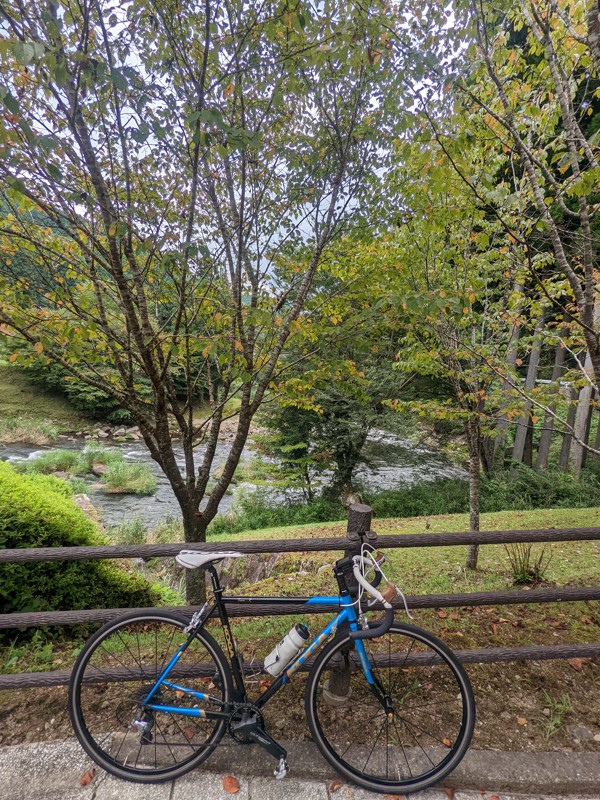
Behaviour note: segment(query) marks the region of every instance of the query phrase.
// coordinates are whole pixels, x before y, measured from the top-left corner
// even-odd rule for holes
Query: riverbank
[[[46,391],[30,382],[24,371],[0,363],[0,444],[7,444],[24,442],[40,445],[49,445],[57,441],[59,435],[75,431],[90,422],[70,405],[66,399],[58,394]]]

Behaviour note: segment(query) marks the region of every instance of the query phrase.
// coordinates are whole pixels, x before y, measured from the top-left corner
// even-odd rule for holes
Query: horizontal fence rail
[[[69,561],[91,559],[104,559],[174,557],[183,549],[209,553],[234,550],[246,554],[256,554],[294,552],[339,551],[348,548],[348,540],[333,536],[324,538],[302,539],[245,540],[223,543],[190,543],[131,545],[122,545],[13,549],[0,550],[0,563],[27,563],[43,561]],[[551,529],[504,531],[412,534],[387,534],[376,536],[377,549],[468,545],[507,544],[525,542],[546,542],[600,540],[600,528],[574,528],[570,529]]]
[[[356,547],[356,530],[364,534],[369,530],[371,513],[369,507],[356,505],[350,508],[347,538],[336,536],[307,539],[247,540],[222,543],[190,543],[18,549],[0,549],[0,563],[32,563],[44,561],[64,561],[132,558],[146,560],[154,558],[174,557],[183,549],[205,552],[235,551],[248,554],[343,551]],[[374,535],[370,542],[378,549],[416,547],[503,544],[507,545],[522,542],[543,543],[600,540],[600,528],[570,528],[509,531]],[[600,601],[600,586],[578,588],[572,587],[510,590],[453,594],[414,595],[406,597],[410,609],[515,605],[554,602]],[[454,651],[463,663],[483,663],[580,658],[600,658],[600,643],[500,648],[485,648]],[[133,609],[94,609],[85,610],[46,612],[28,612],[0,615],[0,629],[20,629],[50,625],[67,626],[107,622]],[[248,617],[302,614],[334,613],[339,607],[311,607],[309,613],[300,597],[297,604],[277,605],[267,601],[249,606],[234,604],[227,606],[231,617]],[[0,690],[64,686],[69,682],[70,670],[57,670],[48,672],[0,675]],[[193,606],[177,606],[158,609],[137,609],[142,613],[147,611],[172,610],[188,616],[199,607]],[[249,668],[254,671],[263,664],[255,659]],[[400,610],[404,609],[401,600],[397,599],[394,604]]]
[[[459,607],[517,605],[550,602],[567,602],[600,600],[600,587],[580,588],[565,587],[526,590],[422,595],[407,595],[406,599],[410,609],[421,609]],[[104,622],[111,620],[131,610],[127,609],[103,609],[50,612],[28,612],[0,615],[0,629],[35,627],[50,625],[63,626]],[[228,604],[228,614],[232,617],[279,616],[302,614],[322,614],[339,612],[339,606],[313,606],[308,610],[303,603],[280,605],[266,602],[249,605]],[[200,608],[199,606],[167,606],[159,608],[189,616]],[[399,598],[392,603],[399,610],[404,610],[404,605]],[[142,612],[152,612],[160,609],[154,608],[138,609]],[[373,609],[380,609],[381,605],[374,603]]]
[[[600,642],[579,645],[534,646],[509,648],[484,648],[453,651],[462,663],[469,664],[554,660],[572,658],[600,658]],[[53,687],[69,685],[71,670],[58,670],[49,672],[27,673],[12,675],[0,675],[0,690],[10,690]],[[262,668],[263,660],[257,659],[244,665],[246,673],[250,676],[255,676]],[[198,665],[198,675],[208,674],[207,669],[203,669],[202,665]],[[308,670],[313,662],[307,661],[300,670]],[[117,679],[125,681],[130,678],[123,676]],[[214,675],[214,664],[211,671]],[[425,663],[425,653],[422,662]],[[403,665],[405,660],[402,655]]]

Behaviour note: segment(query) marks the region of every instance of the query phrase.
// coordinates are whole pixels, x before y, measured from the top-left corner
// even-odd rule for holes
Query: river
[[[452,463],[442,454],[430,448],[417,445],[386,431],[373,429],[365,446],[368,463],[356,470],[356,479],[369,491],[399,488],[442,477],[466,479],[465,471]],[[100,481],[95,477],[89,477],[89,496],[95,507],[99,509],[105,526],[117,525],[124,520],[139,517],[150,530],[167,517],[179,515],[179,507],[168,482],[159,467],[151,458],[143,442],[134,442],[114,442],[102,443],[122,452],[126,461],[141,461],[147,464],[157,478],[157,491],[151,496],[108,494],[91,488]],[[58,444],[50,447],[20,444],[0,445],[0,460],[15,462],[33,458],[42,451],[60,448],[81,449],[90,442],[81,439],[61,439]],[[232,507],[237,492],[241,490],[251,491],[257,487],[245,483],[232,487],[232,493],[224,497],[221,503],[219,513],[225,513]],[[213,473],[225,460],[231,446],[228,442],[220,442],[217,446],[213,468]],[[283,503],[293,498],[293,492],[282,490],[268,490],[274,502]],[[247,447],[242,454],[242,461],[258,456]],[[183,450],[176,450],[178,462],[183,469]],[[202,448],[198,448],[198,460],[202,454]]]

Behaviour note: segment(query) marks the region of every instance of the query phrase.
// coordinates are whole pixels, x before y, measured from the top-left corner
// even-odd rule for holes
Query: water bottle
[[[307,627],[302,624],[296,624],[273,650],[264,660],[264,667],[266,671],[275,677],[279,676],[292,660],[306,644],[309,637],[309,632]]]

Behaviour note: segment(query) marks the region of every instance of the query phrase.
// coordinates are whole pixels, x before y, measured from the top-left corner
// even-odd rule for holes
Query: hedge
[[[78,561],[74,562],[42,562],[30,564],[0,564],[0,613],[32,611],[71,610],[106,607],[146,607],[158,604],[162,598],[161,590],[138,575],[113,564],[99,561]],[[50,476],[18,474],[9,464],[0,462],[0,548],[59,547],[110,544],[104,536],[72,499],[72,490],[63,482]]]

